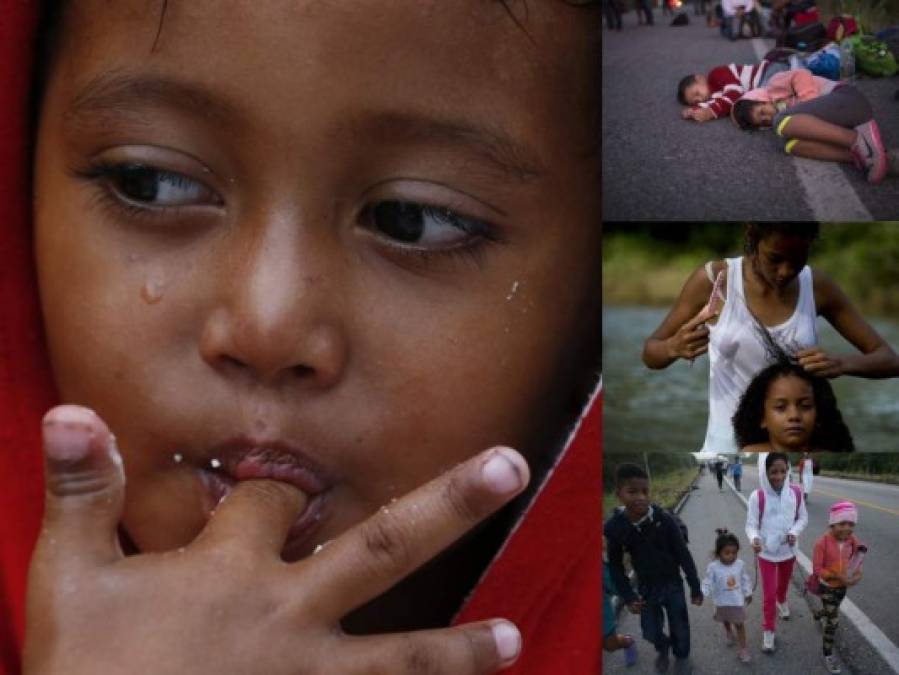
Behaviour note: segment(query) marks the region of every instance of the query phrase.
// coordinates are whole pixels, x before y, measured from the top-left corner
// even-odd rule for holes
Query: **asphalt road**
[[[685,75],[696,72],[705,73],[717,64],[754,63],[774,44],[772,40],[741,40],[730,42],[705,25],[704,17],[695,17],[688,4],[689,26],[673,27],[657,8],[654,27],[637,26],[635,11],[626,12],[622,32],[604,30],[602,60],[603,144],[603,219],[609,221],[648,220],[813,220],[830,221],[895,220],[899,214],[899,176],[889,176],[879,186],[870,185],[855,167],[788,157],[772,131],[741,132],[727,118],[702,124],[682,120],[676,94],[677,82]],[[899,76],[885,79],[859,78],[855,83],[871,101],[887,147],[899,147],[899,102],[892,97],[899,88]]]
[[[899,488],[873,484],[816,477],[818,481],[809,500],[809,526],[800,538],[799,547],[809,557],[816,538],[825,530],[828,509],[833,502],[848,498],[857,502],[861,514],[857,535],[871,547],[866,563],[863,581],[851,590],[848,597],[874,625],[895,643],[899,635],[893,554],[899,534],[894,517],[899,514]],[[692,642],[691,661],[695,675],[709,675],[743,673],[771,674],[824,672],[821,649],[821,629],[811,617],[810,603],[817,607],[817,599],[807,600],[798,593],[806,573],[797,566],[788,599],[793,615],[789,621],[778,620],[775,654],[761,653],[761,587],[757,588],[747,611],[747,635],[753,662],[745,666],[737,660],[734,648],[724,646],[722,626],[712,619],[714,609],[707,600],[702,607],[689,606]],[[738,534],[742,543],[740,555],[750,570],[754,570],[753,554],[745,539],[746,506],[728,486],[720,493],[712,476],[707,473],[699,482],[679,514],[689,528],[690,548],[701,577],[710,559],[716,528],[725,527]],[[877,652],[844,615],[837,633],[835,648],[844,664],[843,673],[859,675],[892,674],[896,672]],[[655,654],[653,646],[640,638],[639,618],[624,610],[620,613],[618,631],[638,636],[638,665],[626,669],[621,652],[604,654],[603,673],[652,673]],[[744,472],[743,495],[747,496],[758,484],[755,466],[748,466]]]

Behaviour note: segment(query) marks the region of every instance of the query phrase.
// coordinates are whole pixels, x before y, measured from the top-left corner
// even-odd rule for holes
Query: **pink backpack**
[[[802,499],[802,495],[799,486],[790,483],[790,487],[793,492],[796,499],[796,508],[794,516],[794,523],[799,517],[799,509]],[[765,504],[765,493],[763,489],[757,489],[756,491],[759,509],[759,527],[761,527]]]

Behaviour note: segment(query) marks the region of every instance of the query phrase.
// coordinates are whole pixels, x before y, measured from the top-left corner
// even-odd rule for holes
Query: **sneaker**
[[[825,665],[829,673],[836,674],[841,673],[841,668],[835,656],[833,655],[825,655],[824,658]]]
[[[747,647],[744,647],[739,649],[737,653],[739,660],[743,663],[751,663],[751,658],[750,653]]]
[[[670,664],[668,655],[667,651],[663,652],[659,652],[656,658],[655,663],[655,668],[656,672],[663,673],[667,672]]]
[[[762,651],[767,653],[771,653],[775,650],[774,641],[775,643],[774,637],[775,635],[773,631],[763,631],[763,642]]]
[[[858,167],[867,171],[867,181],[875,184],[882,181],[887,171],[887,154],[882,142],[879,129],[876,123],[873,119],[854,128],[859,136],[850,150]]]
[[[776,603],[777,610],[779,615],[781,619],[785,620],[789,620],[791,616],[790,611],[788,604],[785,601],[783,604],[779,603]]]

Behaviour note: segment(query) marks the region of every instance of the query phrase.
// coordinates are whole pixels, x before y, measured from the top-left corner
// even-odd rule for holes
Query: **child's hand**
[[[745,597],[745,603],[748,604],[746,605],[751,604],[753,596],[751,595],[749,595]]]
[[[291,485],[269,479],[239,482],[196,540],[182,550],[123,557],[116,534],[124,502],[124,479],[119,456],[107,426],[88,409],[65,405],[49,412],[44,421],[47,490],[44,522],[29,573],[25,675],[151,674],[280,675],[363,672],[492,674],[517,659],[521,638],[513,624],[496,620],[447,629],[351,638],[340,630],[341,617],[385,591],[520,492],[529,480],[528,467],[517,453],[506,449],[484,452],[418,489],[344,533],[317,554],[295,564],[284,564],[279,555],[288,530],[306,504],[306,496]]]
[[[796,353],[796,358],[805,371],[820,377],[833,378],[840,376],[844,373],[844,366],[841,357],[830,356],[822,349],[818,347],[812,347],[801,350]]]
[[[715,114],[711,109],[694,107],[692,108],[687,108],[682,111],[682,117],[685,119],[691,119],[699,123],[710,121],[715,119]]]
[[[700,606],[703,604],[703,597],[700,593],[700,595],[692,596],[691,601],[693,605]]]
[[[627,604],[629,611],[633,614],[640,614],[644,606],[644,601],[640,600],[634,600]]]
[[[762,550],[762,544],[760,539],[756,537],[752,539],[751,545],[755,553],[760,553]]]
[[[786,539],[787,542],[789,546],[795,546],[797,539],[796,535],[792,534],[787,534]]]
[[[860,580],[862,576],[861,569],[855,573],[853,575],[847,582],[847,586],[853,586],[857,584]]]

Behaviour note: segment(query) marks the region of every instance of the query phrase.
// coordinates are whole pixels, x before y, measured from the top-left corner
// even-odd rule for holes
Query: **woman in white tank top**
[[[747,224],[745,256],[712,262],[698,268],[686,282],[675,305],[644,346],[643,359],[648,368],[663,369],[679,359],[693,360],[708,350],[710,359],[709,416],[703,452],[732,454],[737,451],[731,420],[742,393],[753,376],[774,360],[766,351],[757,323],[761,322],[783,350],[795,355],[806,371],[824,377],[851,375],[873,379],[899,376],[899,358],[887,342],[867,323],[837,284],[826,275],[806,265],[810,247],[818,234],[819,225],[812,223],[790,224]],[[859,353],[832,355],[817,346],[816,316],[823,316]]]

